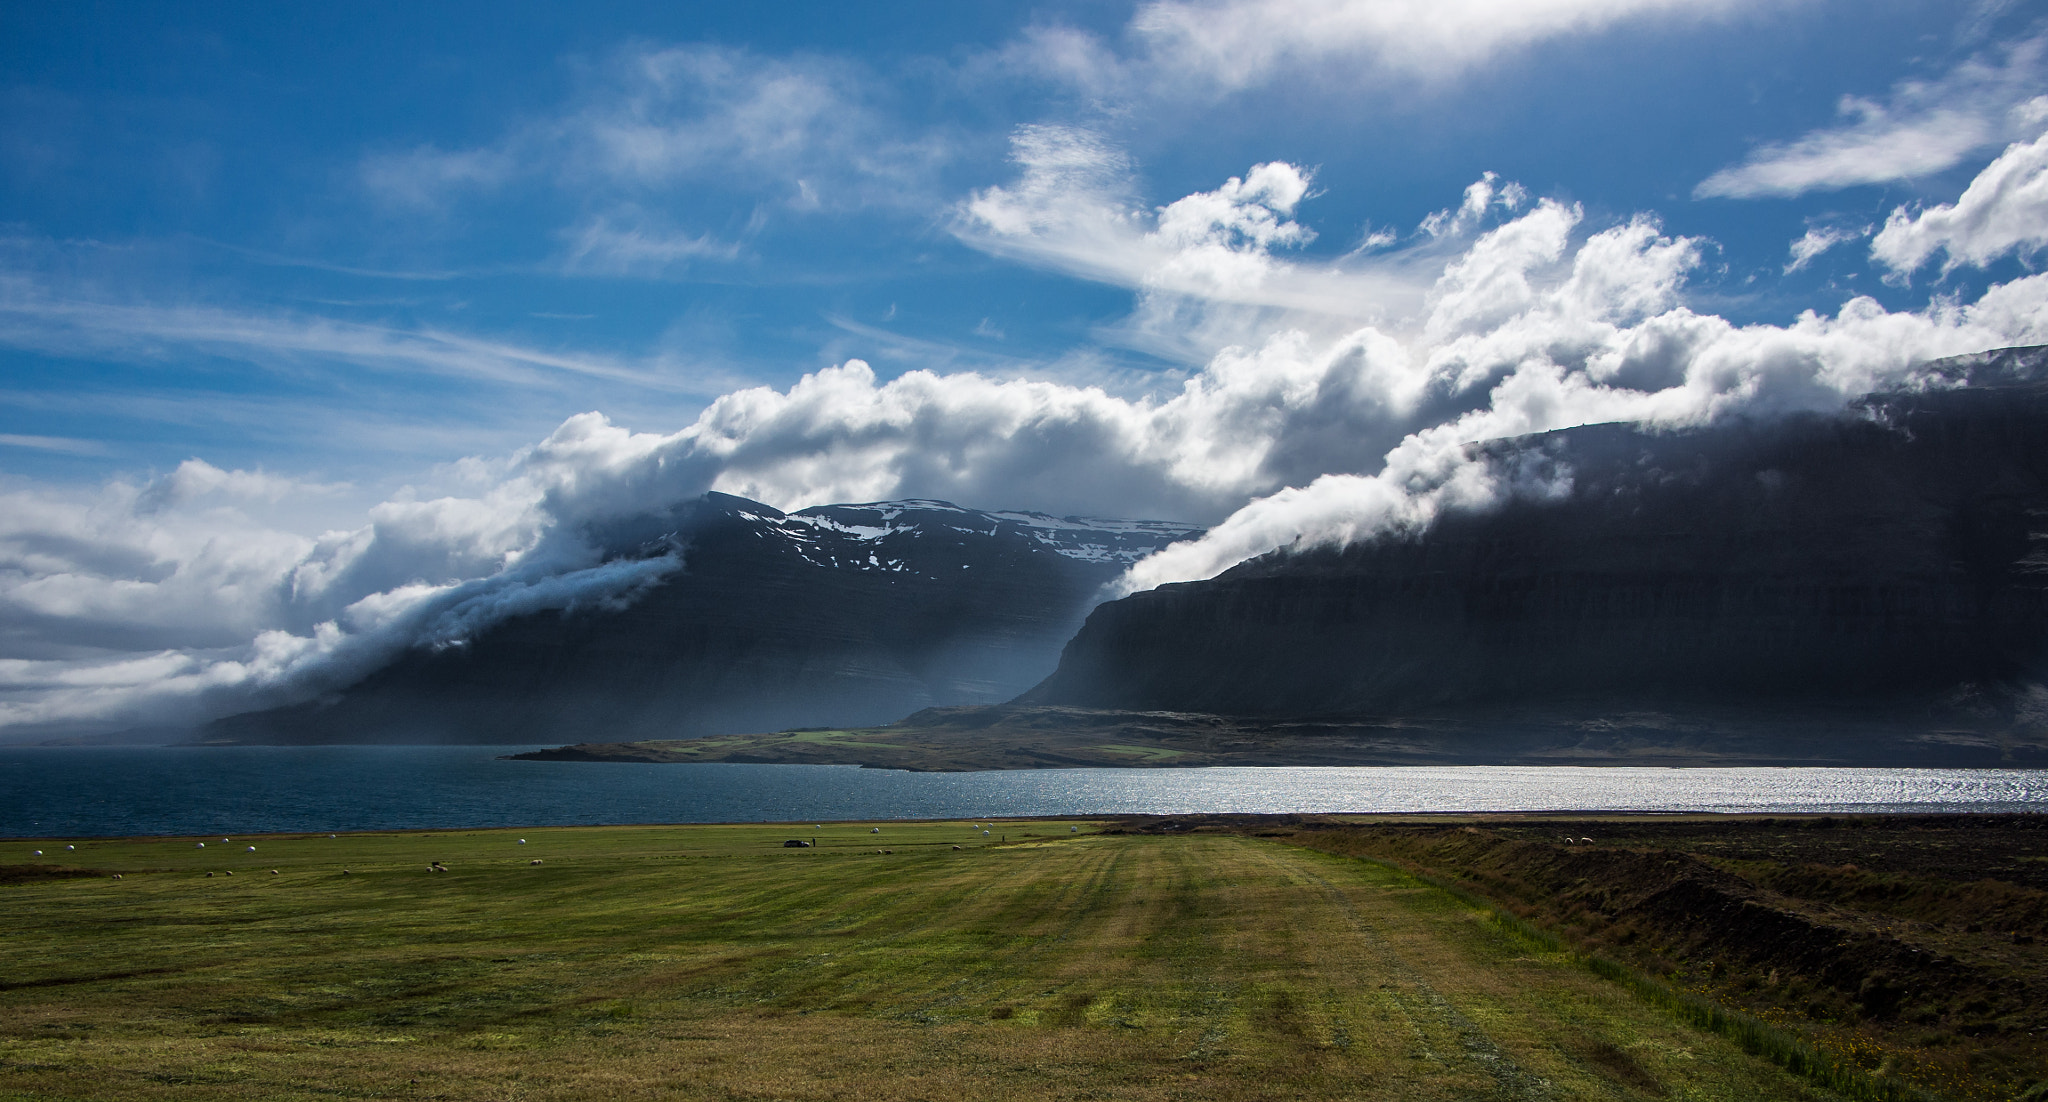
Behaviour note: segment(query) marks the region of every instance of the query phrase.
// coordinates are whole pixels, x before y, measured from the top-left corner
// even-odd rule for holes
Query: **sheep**
[[[270,869],[270,874],[274,876],[280,874],[278,869]]]
[[[529,866],[537,866],[542,864],[542,859],[534,859],[529,861]]]

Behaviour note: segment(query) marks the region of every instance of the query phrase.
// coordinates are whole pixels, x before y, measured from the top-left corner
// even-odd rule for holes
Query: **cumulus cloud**
[[[2010,253],[2033,254],[2048,246],[2048,133],[2030,143],[2014,143],[1977,176],[1955,204],[1941,204],[1911,215],[1903,207],[1895,209],[1872,243],[1872,256],[1902,277],[1926,264],[1937,251],[1946,253],[1943,273],[1963,265],[1984,266]]]
[[[1428,249],[1370,257],[1357,254],[1340,263],[1308,266],[1286,262],[1285,253],[1312,240],[1314,233],[1294,216],[1310,193],[1311,177],[1295,165],[1260,164],[1215,190],[1189,195],[1163,206],[1147,207],[1138,199],[1129,161],[1119,148],[1089,130],[1056,126],[1026,126],[1014,135],[1012,159],[1021,169],[1015,183],[979,190],[957,209],[953,229],[961,241],[994,255],[1133,290],[1139,294],[1138,309],[1117,337],[1161,356],[1198,363],[1253,334],[1289,327],[1327,333],[1412,310],[1421,300],[1440,251]]]
[[[1845,95],[1838,104],[1844,123],[1812,132],[1792,141],[1761,146],[1742,162],[1714,173],[1695,188],[1694,197],[1758,198],[1787,196],[1926,176],[1953,168],[1973,152],[2036,133],[2048,115],[2048,97],[2037,95],[2048,75],[2048,36],[2037,36],[2006,46],[1998,54],[1973,56],[1939,79],[1896,84],[1884,101]]]
[[[1442,77],[1462,72],[1509,51],[1559,36],[1597,32],[1629,22],[1657,18],[1707,19],[1752,6],[1744,0],[1256,0],[1160,0],[1142,6],[1131,22],[1131,31],[1146,43],[1157,62],[1170,69],[1194,73],[1227,90],[1252,86],[1294,66],[1337,58],[1358,59],[1407,76]]]
[[[327,692],[410,646],[454,646],[504,615],[626,601],[688,563],[688,551],[660,543],[663,511],[710,488],[788,508],[833,501],[935,496],[971,505],[1214,522],[1211,532],[1137,564],[1127,588],[1202,578],[1277,546],[1342,542],[1427,522],[1442,509],[1561,491],[1572,473],[1474,443],[1604,420],[1692,426],[1722,417],[1833,409],[1880,386],[1924,384],[1916,365],[1944,356],[2048,339],[2048,274],[1992,286],[1972,303],[1942,296],[1920,310],[1892,312],[1867,297],[1781,325],[1740,325],[1687,307],[1684,289],[1704,246],[1645,215],[1592,227],[1580,208],[1483,178],[1444,217],[1370,268],[1334,270],[1291,250],[1309,239],[1307,172],[1273,163],[1163,206],[1139,206],[1113,150],[1070,132],[1040,132],[1021,144],[1017,181],[970,197],[957,232],[986,248],[1210,308],[1263,310],[1267,324],[1159,391],[1128,397],[1052,379],[913,370],[887,379],[857,359],[809,374],[787,388],[755,387],[718,396],[690,423],[670,432],[634,431],[594,412],[569,418],[544,440],[508,458],[470,463],[475,491],[432,499],[402,494],[374,508],[361,526],[308,537],[273,531],[250,519],[255,503],[309,491],[271,475],[190,464],[149,484],[116,483],[84,496],[18,491],[0,503],[0,723],[16,727],[210,715]],[[1346,303],[1362,289],[1394,288],[1387,300]],[[1344,293],[1310,294],[1319,279]]]

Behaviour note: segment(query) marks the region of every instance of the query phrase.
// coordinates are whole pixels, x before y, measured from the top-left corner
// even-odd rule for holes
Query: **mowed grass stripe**
[[[317,1098],[350,1097],[709,1099],[1828,1098],[1722,1040],[1692,1031],[1572,965],[1509,941],[1473,907],[1383,867],[1246,837],[1071,837],[1065,825],[1004,825],[1018,845],[965,848],[966,824],[884,824],[882,840],[843,825],[825,850],[781,850],[790,828],[620,828],[530,833],[528,847],[499,832],[254,841],[280,870],[204,878],[221,863],[184,842],[94,845],[94,867],[176,871],[0,886],[0,956],[0,975],[74,981],[0,991],[0,1094],[44,1098]]]

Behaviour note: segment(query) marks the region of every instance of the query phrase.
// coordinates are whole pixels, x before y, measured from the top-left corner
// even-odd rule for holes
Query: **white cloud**
[[[1161,0],[1142,6],[1131,21],[1131,31],[1148,45],[1155,62],[1168,70],[1194,74],[1224,89],[1246,88],[1305,65],[1336,59],[1360,61],[1407,76],[1444,77],[1467,71],[1502,54],[1564,35],[1597,33],[1629,22],[1656,19],[1698,21],[1754,6],[1747,0]]]
[[[496,188],[514,177],[519,169],[516,157],[508,150],[498,149],[447,151],[428,145],[401,152],[379,152],[366,156],[359,169],[363,185],[392,204],[415,208],[432,208],[443,204],[451,194]]]
[[[1920,177],[1950,169],[1975,151],[2038,132],[2048,100],[2037,94],[2048,76],[2048,36],[2037,36],[2006,46],[1999,57],[1975,56],[1936,81],[1906,81],[1894,86],[1884,103],[1853,96],[1843,96],[1838,110],[1848,121],[1838,127],[1816,130],[1793,141],[1761,146],[1741,163],[1716,172],[1694,189],[1695,198],[1787,196]]]
[[[785,390],[759,386],[722,395],[676,432],[633,432],[594,412],[571,417],[543,441],[508,458],[462,464],[463,492],[428,498],[404,493],[372,509],[362,526],[306,537],[252,519],[257,504],[314,492],[271,475],[190,464],[150,485],[112,484],[90,495],[18,491],[0,501],[0,726],[211,716],[336,687],[407,645],[451,645],[503,614],[625,599],[679,565],[675,555],[607,557],[602,545],[650,514],[713,488],[789,508],[830,501],[934,496],[972,505],[1220,522],[1208,535],[1138,563],[1129,587],[1206,577],[1275,546],[1339,542],[1428,519],[1445,506],[1559,491],[1571,474],[1475,458],[1471,443],[1603,420],[1686,426],[1729,416],[1832,409],[1879,386],[1914,384],[1916,365],[1943,356],[2048,339],[2048,274],[1995,285],[1972,302],[1938,298],[1924,310],[1892,313],[1868,297],[1782,325],[1738,325],[1688,309],[1682,295],[1702,247],[1645,216],[1589,232],[1579,208],[1547,199],[1500,205],[1505,186],[1487,179],[1473,219],[1417,238],[1367,274],[1411,289],[1402,307],[1365,322],[1301,308],[1317,279],[1352,290],[1360,278],[1281,251],[1306,238],[1307,175],[1288,165],[1261,165],[1221,187],[1149,210],[1110,201],[1124,178],[1106,151],[1056,135],[1015,186],[979,193],[962,214],[967,233],[1043,264],[1081,266],[1154,297],[1161,283],[1198,310],[1283,300],[1261,333],[1223,348],[1170,389],[1127,397],[1052,379],[913,371],[886,380],[857,359],[807,375]]]
[[[55,278],[32,264],[22,263],[17,248],[14,265],[0,264],[0,345],[56,355],[137,363],[198,355],[219,356],[268,368],[299,370],[308,360],[341,363],[388,372],[423,373],[525,387],[543,387],[580,377],[665,392],[701,393],[703,382],[652,364],[541,349],[429,327],[404,328],[288,313],[236,310],[203,303],[168,304],[97,297],[84,285]]]
[[[25,434],[0,434],[0,446],[82,455],[106,455],[110,450],[104,442],[75,438]]]
[[[1869,236],[1874,227],[1867,225],[1859,228],[1852,228],[1833,226],[1818,226],[1808,228],[1800,238],[1793,241],[1789,247],[1789,260],[1782,270],[1785,275],[1804,269],[1818,256],[1839,245]]]
[[[706,259],[730,261],[741,253],[738,244],[718,241],[707,235],[695,236],[647,224],[647,220],[612,216],[595,216],[578,227],[563,234],[570,244],[563,266],[567,272],[623,276],[631,275],[657,277],[688,261]]]
[[[1306,243],[1314,233],[1293,218],[1311,185],[1307,172],[1283,163],[1261,164],[1213,191],[1191,194],[1163,207],[1147,208],[1137,198],[1129,161],[1123,152],[1092,131],[1068,127],[1026,126],[1013,137],[1013,159],[1021,169],[1017,182],[976,192],[958,208],[954,232],[962,241],[987,253],[1138,291],[1140,310],[1117,337],[1162,356],[1198,363],[1252,334],[1287,325],[1332,332],[1417,309],[1431,277],[1431,251],[1362,258],[1312,268],[1286,263],[1276,253]]]
[[[1563,284],[1485,338],[1487,359],[1507,368],[1472,408],[1409,434],[1387,454],[1384,468],[1372,474],[1330,474],[1252,502],[1198,540],[1175,546],[1135,565],[1124,585],[1128,591],[1210,576],[1276,546],[1344,544],[1379,531],[1422,525],[1445,507],[1485,505],[1510,495],[1549,492],[1555,485],[1519,483],[1467,447],[1474,442],[1605,421],[1695,425],[1737,412],[1769,414],[1803,409],[1828,410],[1880,386],[1911,383],[1916,363],[1981,348],[2048,340],[2048,277],[2034,276],[1996,288],[1970,307],[1939,305],[1923,313],[1890,314],[1868,297],[1852,300],[1832,319],[1808,312],[1790,327],[1740,326],[1675,307],[1626,328],[1590,324]],[[1465,362],[1458,378],[1494,378]],[[1440,371],[1459,366],[1459,357],[1439,352]]]
[[[399,208],[441,209],[460,199],[523,185],[562,189],[593,215],[559,233],[568,243],[567,272],[611,275],[657,269],[680,259],[730,259],[737,251],[700,234],[661,229],[651,212],[684,221],[699,213],[704,192],[732,192],[768,207],[813,210],[879,206],[929,209],[931,172],[952,155],[942,138],[910,130],[877,107],[878,83],[860,66],[819,56],[764,57],[743,50],[696,45],[626,49],[590,69],[579,92],[557,108],[512,128],[498,139],[478,148],[447,150],[431,147],[365,155],[357,173],[367,192]]]
[[[1944,273],[1964,264],[1982,267],[2010,253],[2033,254],[2048,246],[2048,133],[2030,142],[2011,145],[1973,180],[1956,203],[1937,205],[1912,216],[1902,207],[1894,210],[1872,242],[1872,256],[1903,277],[1922,266],[1938,251],[1945,252]]]

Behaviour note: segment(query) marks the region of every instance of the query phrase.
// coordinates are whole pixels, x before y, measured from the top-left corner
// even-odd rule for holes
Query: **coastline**
[[[928,709],[892,725],[861,728],[815,728],[677,739],[583,742],[506,756],[510,760],[647,764],[706,763],[845,765],[916,772],[958,772],[1074,768],[1189,768],[1223,766],[1582,766],[1703,767],[2048,768],[2048,737],[2005,730],[1899,724],[1852,712],[1814,712],[1765,718],[1737,716],[1678,717],[1654,712],[1591,717],[1537,714],[1366,718],[1250,718],[1174,712],[1137,712],[1005,705]]]

